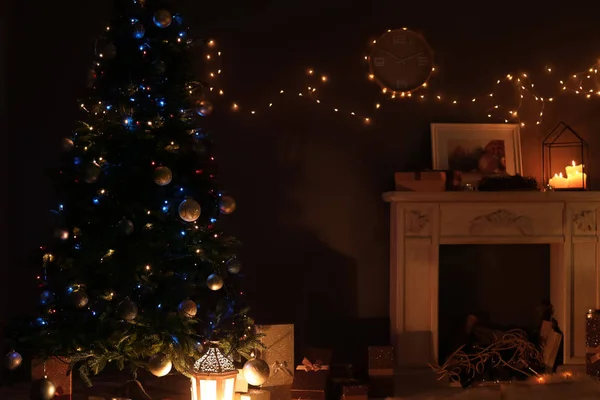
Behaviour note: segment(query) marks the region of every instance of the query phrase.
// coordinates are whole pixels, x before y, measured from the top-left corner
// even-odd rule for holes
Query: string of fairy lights
[[[337,113],[351,117],[363,124],[368,125],[373,122],[373,115],[382,108],[385,100],[402,100],[430,101],[455,106],[468,103],[486,103],[483,111],[489,120],[517,123],[525,128],[525,118],[521,118],[521,109],[527,101],[532,101],[537,108],[537,116],[526,124],[541,125],[547,103],[554,101],[554,97],[544,97],[536,93],[534,82],[528,73],[508,74],[494,82],[490,91],[476,97],[466,98],[432,91],[427,82],[414,92],[400,92],[382,88],[380,98],[375,101],[371,112],[361,112],[321,100],[320,94],[330,80],[330,76],[311,68],[305,68],[305,82],[309,82],[307,86],[294,90],[281,88],[274,93],[270,101],[261,105],[240,104],[236,101],[231,101],[230,106],[231,111],[245,113],[252,115],[261,115],[280,101],[283,96],[290,96],[308,101]],[[588,68],[556,82],[557,96],[562,93],[568,93],[584,99],[600,98],[600,60]],[[217,47],[215,40],[209,40],[206,47],[207,51],[204,56],[207,66],[210,92],[216,92],[220,96],[226,96],[218,78],[222,73],[221,59],[222,53]],[[513,90],[515,102],[512,107],[501,104],[498,92],[507,85]],[[553,68],[546,66],[543,72],[548,76],[554,76]],[[490,98],[497,99],[497,103],[490,106]],[[367,79],[374,81],[374,75],[368,74]],[[432,75],[438,72],[434,66]]]

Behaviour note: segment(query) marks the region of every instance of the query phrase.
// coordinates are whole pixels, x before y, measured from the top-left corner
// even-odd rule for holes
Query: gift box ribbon
[[[275,374],[279,372],[283,372],[285,374],[289,376],[293,376],[293,372],[289,370],[287,365],[287,361],[279,362],[281,361],[276,361],[272,364],[271,369],[272,373]]]
[[[302,361],[302,365],[297,366],[296,369],[297,370],[310,371],[314,371],[329,370],[329,365],[322,365],[317,363],[313,363],[305,357],[304,357]]]
[[[586,349],[586,353],[593,354],[590,360],[590,363],[594,364],[595,363],[599,361],[600,361],[600,346],[596,347],[587,347]]]

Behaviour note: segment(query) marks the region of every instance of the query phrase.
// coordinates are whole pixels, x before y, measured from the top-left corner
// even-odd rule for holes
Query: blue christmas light
[[[128,99],[132,102],[136,101],[135,100],[135,98],[131,97]]]
[[[138,284],[137,287],[139,290],[141,288],[141,284]]]
[[[180,233],[183,237],[184,235],[185,237],[186,233],[185,231],[181,231]]]
[[[112,109],[112,105],[107,105],[106,108],[107,110],[111,110]]]
[[[180,32],[178,36],[181,38],[184,38],[186,35],[186,33],[184,32]]]
[[[36,319],[36,324],[39,326],[46,326],[48,324],[46,320],[40,317]]]
[[[93,201],[94,204],[99,204],[99,199],[98,198],[94,198]]]
[[[158,99],[157,102],[160,107],[164,107],[166,104],[165,100],[161,98],[162,99]]]
[[[74,157],[73,161],[74,163],[74,165],[80,165],[81,163],[81,159],[78,157]]]
[[[94,311],[92,311],[92,315],[95,316],[96,316],[96,312]]]
[[[162,308],[162,304],[158,304],[157,308],[160,308],[158,309]]]
[[[215,218],[210,218],[210,222],[213,223],[214,223],[218,220]]]
[[[185,191],[184,190],[184,188],[182,187],[178,190],[181,192]]]
[[[80,250],[80,244],[77,244],[73,247],[77,250]]]
[[[74,290],[75,290],[73,286],[69,286],[68,288],[67,286],[66,292],[69,294],[74,292]]]
[[[64,205],[62,204],[59,205],[59,210],[62,211],[64,210]]]

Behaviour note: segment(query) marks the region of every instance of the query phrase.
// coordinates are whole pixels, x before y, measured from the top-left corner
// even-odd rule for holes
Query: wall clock
[[[433,52],[424,38],[418,33],[405,29],[400,29],[387,32],[377,39],[373,45],[368,59],[371,72],[375,81],[385,88],[394,92],[411,92],[423,86],[428,80],[433,70]]]

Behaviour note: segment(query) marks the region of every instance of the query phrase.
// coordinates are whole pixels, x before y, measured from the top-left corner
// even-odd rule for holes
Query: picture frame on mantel
[[[433,170],[450,170],[461,173],[463,183],[477,183],[483,176],[498,175],[522,175],[522,160],[520,134],[520,126],[516,124],[448,123],[431,123],[431,131]]]

